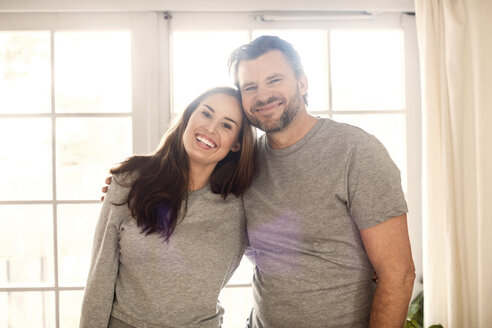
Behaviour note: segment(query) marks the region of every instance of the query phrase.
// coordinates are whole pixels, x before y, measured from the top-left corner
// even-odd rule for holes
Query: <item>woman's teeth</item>
[[[198,141],[206,145],[211,148],[215,148],[216,146],[216,144],[205,138],[201,136],[197,135],[196,138]]]

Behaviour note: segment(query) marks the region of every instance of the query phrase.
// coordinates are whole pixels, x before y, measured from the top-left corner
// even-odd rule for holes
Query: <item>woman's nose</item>
[[[211,120],[205,125],[205,129],[209,132],[214,133],[216,131],[218,124],[219,123],[214,121],[216,120]]]

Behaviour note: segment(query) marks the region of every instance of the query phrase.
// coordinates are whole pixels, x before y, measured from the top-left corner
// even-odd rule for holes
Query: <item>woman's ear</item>
[[[230,150],[230,151],[235,152],[239,151],[241,149],[241,145],[239,141],[238,141],[234,144],[233,144]]]

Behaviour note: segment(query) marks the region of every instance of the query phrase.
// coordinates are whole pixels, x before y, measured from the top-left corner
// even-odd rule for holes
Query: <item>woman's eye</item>
[[[269,82],[272,84],[282,81],[281,80],[280,78],[275,78],[277,79],[273,79]]]
[[[204,117],[208,118],[212,118],[212,116],[209,112],[204,110],[204,111],[201,112]]]
[[[229,123],[222,123],[222,126],[227,129],[232,129],[232,125]]]

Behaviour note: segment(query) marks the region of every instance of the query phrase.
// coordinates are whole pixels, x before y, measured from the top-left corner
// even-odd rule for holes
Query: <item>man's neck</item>
[[[278,132],[268,133],[266,134],[268,143],[273,149],[279,149],[286,148],[293,145],[303,138],[314,126],[319,119],[315,117],[308,114],[305,109],[300,112],[288,126],[284,129]]]

